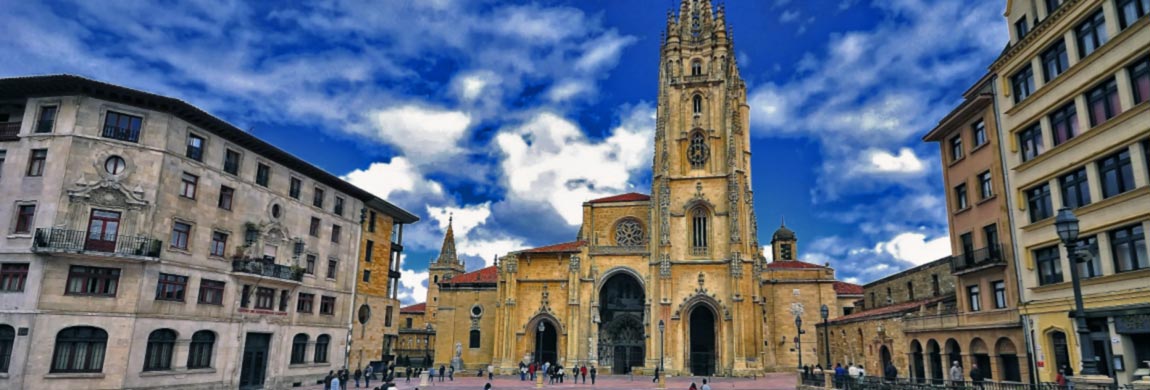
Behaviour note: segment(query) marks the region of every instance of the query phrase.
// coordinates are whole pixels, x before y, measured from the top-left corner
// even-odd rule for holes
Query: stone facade
[[[0,388],[229,388],[261,382],[269,389],[316,382],[329,370],[343,366],[359,242],[358,213],[369,194],[181,101],[71,76],[48,76],[0,80],[0,106],[21,128],[15,140],[0,140],[9,162],[0,167],[1,228],[7,234],[0,239],[0,261],[6,269],[27,268],[24,288],[1,292],[0,325],[16,329],[12,362]],[[300,294],[313,294],[310,311],[299,303]]]
[[[1034,366],[1039,381],[1051,382],[1062,365],[1079,374],[1081,343],[1093,345],[1101,370],[1122,385],[1130,383],[1139,361],[1150,360],[1150,291],[1144,284],[1150,274],[1150,248],[1145,232],[1150,231],[1150,152],[1150,80],[1146,70],[1150,63],[1150,17],[1108,0],[1063,1],[1055,9],[1047,9],[1056,2],[1009,1],[1005,17],[1010,26],[1041,19],[1026,35],[1012,27],[1010,45],[989,69],[999,76],[993,92],[1001,121],[1000,151],[1007,175],[1008,202],[1019,267],[1020,310],[1026,333],[1034,347]],[[1069,206],[1080,221],[1080,238],[1087,263],[1078,268],[1062,245],[1053,225],[1057,209]],[[1083,274],[1082,288],[1087,326],[1082,336],[1067,314],[1074,310],[1072,274],[1076,269]],[[1063,60],[1046,67],[1042,54],[1064,44]],[[1118,359],[1125,371],[1114,369]]]
[[[401,307],[398,326],[399,337],[395,352],[398,365],[408,367],[425,367],[425,360],[428,365],[434,356],[434,346],[436,341],[434,329],[429,331],[426,326],[430,323],[426,322],[426,307],[424,303]]]
[[[395,362],[395,349],[399,341],[400,307],[398,293],[402,248],[403,224],[396,222],[386,204],[368,201],[363,217],[358,273],[356,285],[351,348],[348,366],[352,369],[360,369],[372,364],[378,370]]]

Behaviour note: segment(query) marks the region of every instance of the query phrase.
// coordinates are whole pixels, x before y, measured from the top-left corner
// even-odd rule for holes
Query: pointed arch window
[[[692,103],[693,113],[697,115],[702,114],[703,104],[703,98],[699,95],[695,95],[692,99]]]
[[[709,235],[709,213],[705,206],[700,205],[693,208],[690,213],[691,219],[691,255],[705,255],[708,253]]]
[[[693,60],[691,64],[691,75],[694,76],[698,76],[702,75],[702,70],[701,61],[697,60]]]
[[[173,351],[177,336],[175,331],[168,329],[160,329],[154,331],[149,335],[146,350],[144,367],[144,371],[156,371],[171,370],[171,366]]]
[[[709,157],[709,148],[706,142],[706,136],[700,131],[696,131],[690,135],[690,141],[687,152],[689,161],[692,169],[703,169]]]

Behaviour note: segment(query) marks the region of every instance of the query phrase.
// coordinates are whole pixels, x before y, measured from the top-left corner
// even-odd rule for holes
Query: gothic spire
[[[449,215],[449,223],[444,238],[439,255],[436,262],[442,264],[451,264],[460,263],[456,253],[456,248],[453,230],[453,215]]]

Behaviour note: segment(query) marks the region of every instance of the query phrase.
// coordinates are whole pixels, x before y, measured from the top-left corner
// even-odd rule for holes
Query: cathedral
[[[598,367],[600,373],[650,373],[660,366],[671,375],[753,376],[764,372],[794,369],[801,360],[812,365],[822,360],[815,353],[815,323],[821,321],[820,308],[825,304],[834,318],[862,297],[858,286],[836,281],[833,268],[800,261],[796,234],[783,225],[771,236],[772,261],[768,262],[760,246],[751,185],[751,155],[746,85],[741,79],[723,7],[713,8],[709,0],[682,0],[678,13],[669,12],[662,41],[651,194],[628,193],[584,202],[582,224],[574,241],[517,251],[499,257],[493,266],[467,273],[457,256],[450,223],[439,257],[430,264],[428,295],[422,316],[434,332],[434,365],[454,365],[465,372],[492,368],[499,374],[516,374],[519,363],[535,361]]]

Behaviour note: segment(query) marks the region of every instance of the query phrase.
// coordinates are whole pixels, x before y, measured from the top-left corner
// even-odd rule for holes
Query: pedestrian
[[[439,376],[440,382],[444,382],[445,377],[446,367],[443,365],[442,364],[439,368]]]
[[[341,381],[339,375],[336,375],[331,378],[330,382],[329,389],[333,390],[340,389],[341,387]]]
[[[591,382],[593,386],[595,383],[596,378],[597,374],[597,370],[595,366],[594,365],[590,368],[590,372]]]
[[[584,385],[585,383],[586,385],[588,371],[587,366],[584,364],[581,368],[581,373]]]
[[[449,367],[448,368],[448,376],[451,382],[452,381],[454,380],[454,373],[455,369],[454,365]]]
[[[834,380],[836,388],[841,388],[844,379],[846,375],[846,369],[842,367],[841,362],[836,363],[834,370]]]
[[[654,370],[654,374],[652,379],[652,383],[654,383],[658,381],[659,376],[660,372],[659,371],[659,367],[656,366]]]
[[[365,387],[370,388],[370,382],[372,378],[373,380],[374,371],[373,366],[369,364],[365,370]]]
[[[701,390],[712,390],[711,386],[708,383],[708,379],[704,378],[702,381],[702,385],[700,389]]]
[[[695,382],[692,382],[688,389],[689,390],[698,390],[698,388]]]
[[[535,381],[536,379],[536,375],[537,367],[535,362],[531,362],[528,367],[528,371],[530,375],[530,379],[531,381]]]
[[[410,381],[412,373],[412,368],[409,366],[405,368],[405,371],[406,379],[405,383],[410,383]]]
[[[490,364],[487,366],[487,370],[488,376],[489,381],[492,381],[494,373],[493,372],[494,368],[493,365]]]
[[[356,384],[355,387],[358,388],[360,387],[360,380],[362,375],[362,371],[358,368],[357,369],[354,373],[353,376]]]
[[[981,371],[976,363],[972,363],[972,367],[969,373],[970,378],[973,384],[976,389],[982,389],[982,384],[984,377]]]
[[[952,362],[952,366],[949,371],[950,379],[954,386],[961,386],[963,381],[962,369],[957,360]]]
[[[330,390],[331,381],[334,375],[334,371],[329,371],[329,373],[325,376],[323,380],[324,386],[324,390]]]
[[[489,382],[485,384],[484,389],[484,390],[488,390],[492,389],[492,386],[490,382]]]
[[[347,369],[343,369],[341,374],[340,377],[340,383],[341,387],[339,387],[343,390],[347,390],[348,387],[350,382],[350,373]]]
[[[1067,382],[1062,370],[1059,370],[1056,376],[1056,383],[1060,386],[1066,386],[1066,382]]]

